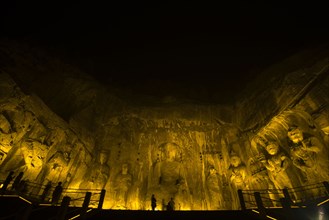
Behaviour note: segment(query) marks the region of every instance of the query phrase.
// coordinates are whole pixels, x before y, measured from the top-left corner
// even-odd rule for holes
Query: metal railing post
[[[283,210],[285,211],[285,216],[288,218],[286,219],[290,219],[292,216],[292,212],[291,205],[287,198],[280,198],[280,201],[282,205]]]
[[[32,203],[29,203],[28,205],[24,210],[22,214],[22,216],[20,216],[20,219],[23,220],[28,220],[31,213],[33,206],[32,208]]]
[[[86,192],[86,193],[83,204],[80,215],[80,219],[85,219],[85,216],[90,202],[91,196],[92,195],[91,192]]]
[[[323,181],[325,182],[322,182],[329,196],[329,183],[327,181]]]
[[[257,206],[260,213],[261,217],[265,218],[266,216],[266,210],[263,204],[260,194],[260,192],[254,192],[254,194]]]
[[[241,210],[246,210],[246,207],[244,199],[242,190],[240,188],[238,191],[239,202],[240,201]]]
[[[282,191],[284,195],[284,197],[286,201],[284,202],[287,202],[289,205],[290,207],[292,203],[292,201],[287,188],[284,188]]]
[[[103,189],[102,188],[99,201],[98,205],[98,209],[102,209],[105,197],[106,191],[107,190]]]
[[[57,217],[56,219],[59,220],[65,220],[65,218],[68,208],[71,198],[67,196],[64,196],[62,200],[61,205],[58,212]]]

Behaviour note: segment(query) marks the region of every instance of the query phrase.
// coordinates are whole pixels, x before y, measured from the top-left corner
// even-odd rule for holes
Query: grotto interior
[[[271,190],[297,187],[329,180],[329,164],[328,160],[329,142],[329,60],[328,45],[298,53],[267,69],[250,83],[233,105],[209,104],[201,104],[167,97],[148,104],[136,104],[117,96],[114,92],[104,87],[87,74],[55,59],[49,59],[41,53],[32,55],[25,51],[30,49],[19,45],[8,47],[6,43],[1,45],[0,90],[0,179],[4,180],[10,171],[17,173],[24,172],[22,179],[44,185],[50,182],[54,185],[61,181],[64,188],[83,189],[105,189],[107,193],[105,197],[104,208],[111,209],[150,210],[151,206],[151,197],[153,193],[157,200],[157,209],[163,210],[170,199],[174,199],[177,210],[229,210],[240,209],[237,190],[253,190],[260,189]]]

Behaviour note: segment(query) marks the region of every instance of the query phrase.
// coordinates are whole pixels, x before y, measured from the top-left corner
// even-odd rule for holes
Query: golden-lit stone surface
[[[3,180],[9,171],[24,172],[23,179],[45,184],[50,181],[54,183],[62,181],[65,188],[96,189],[107,189],[104,208],[121,209],[151,209],[151,195],[154,194],[157,200],[157,210],[163,210],[172,197],[175,202],[175,209],[184,210],[201,210],[240,209],[236,189],[269,189],[298,186],[328,180],[329,120],[328,76],[328,58],[323,56],[301,68],[275,68],[268,72],[282,70],[282,74],[267,81],[258,81],[263,86],[249,88],[249,93],[234,106],[206,105],[192,103],[168,101],[146,105],[131,104],[114,96],[82,72],[74,77],[67,72],[56,75],[49,75],[36,81],[28,78],[33,66],[30,58],[17,57],[21,67],[7,65],[0,72],[0,176]],[[305,94],[300,93],[310,80],[318,76],[322,78],[306,90]],[[15,80],[27,85],[29,93],[23,91]],[[298,128],[299,133],[291,134],[293,125]],[[54,73],[61,67],[56,66],[48,71]],[[35,71],[46,68],[49,64],[37,67]],[[321,70],[326,73],[317,75]],[[27,73],[21,72],[26,68]]]

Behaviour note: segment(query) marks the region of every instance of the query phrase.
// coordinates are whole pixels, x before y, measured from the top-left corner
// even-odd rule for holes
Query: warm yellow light
[[[266,217],[273,220],[278,220],[276,218],[266,215]]]
[[[30,204],[31,204],[33,203],[20,196],[19,197],[20,199]]]
[[[69,219],[70,220],[72,220],[77,218],[81,215],[79,214]],[[86,211],[87,213],[93,210],[91,209],[90,209]]]
[[[317,206],[319,206],[323,204],[328,202],[329,200],[328,198],[327,200],[325,200],[317,204]]]

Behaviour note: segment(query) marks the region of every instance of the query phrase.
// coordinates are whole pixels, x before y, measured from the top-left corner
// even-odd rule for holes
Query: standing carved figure
[[[275,185],[277,189],[282,189],[287,187],[291,188],[292,186],[291,182],[288,175],[286,171],[289,165],[289,161],[287,156],[282,152],[279,151],[279,145],[275,142],[268,142],[266,149],[269,155],[270,155],[265,164],[265,166],[269,172],[269,174],[270,178]]]
[[[128,164],[123,164],[122,167],[121,173],[119,173],[116,177],[114,184],[115,194],[116,207],[114,208],[122,209],[126,209],[127,207],[127,202],[128,192],[131,186],[132,182],[132,175],[128,173]]]
[[[240,158],[236,153],[232,151],[231,153],[230,164],[231,162],[229,169],[231,174],[230,176],[230,180],[233,185],[233,192],[232,190],[234,200],[232,204],[232,209],[238,209],[240,206],[238,199],[237,190],[240,189],[248,189],[247,176],[247,170],[246,166],[242,162]]]
[[[269,156],[266,163],[265,162],[265,166],[269,172],[269,176],[272,182],[273,182],[276,189],[281,190],[285,188],[293,188],[298,183],[298,179],[297,177],[291,169],[289,169],[290,165],[290,159],[283,153],[285,152],[280,151],[280,147],[278,143],[274,141],[268,141],[266,147],[266,151],[268,152]],[[296,193],[292,195],[291,195],[295,201],[298,197]],[[295,184],[292,183],[294,182]]]
[[[221,194],[219,184],[219,178],[217,170],[212,166],[210,166],[209,169],[209,173],[206,180],[206,183],[209,195],[209,206],[210,210],[216,210],[220,209],[221,201]]]
[[[300,128],[296,126],[291,126],[288,130],[287,135],[289,139],[289,145],[291,157],[294,165],[302,171],[305,177],[304,181],[306,182],[313,183],[328,180],[329,176],[328,159],[326,155],[321,155],[320,153],[324,148],[321,142],[315,137],[310,135],[304,134]]]
[[[242,162],[239,156],[237,156],[234,152],[232,153],[231,154],[231,164],[229,169],[231,172],[230,181],[234,184],[237,189],[246,189],[248,188],[247,179],[247,169],[245,165]]]

